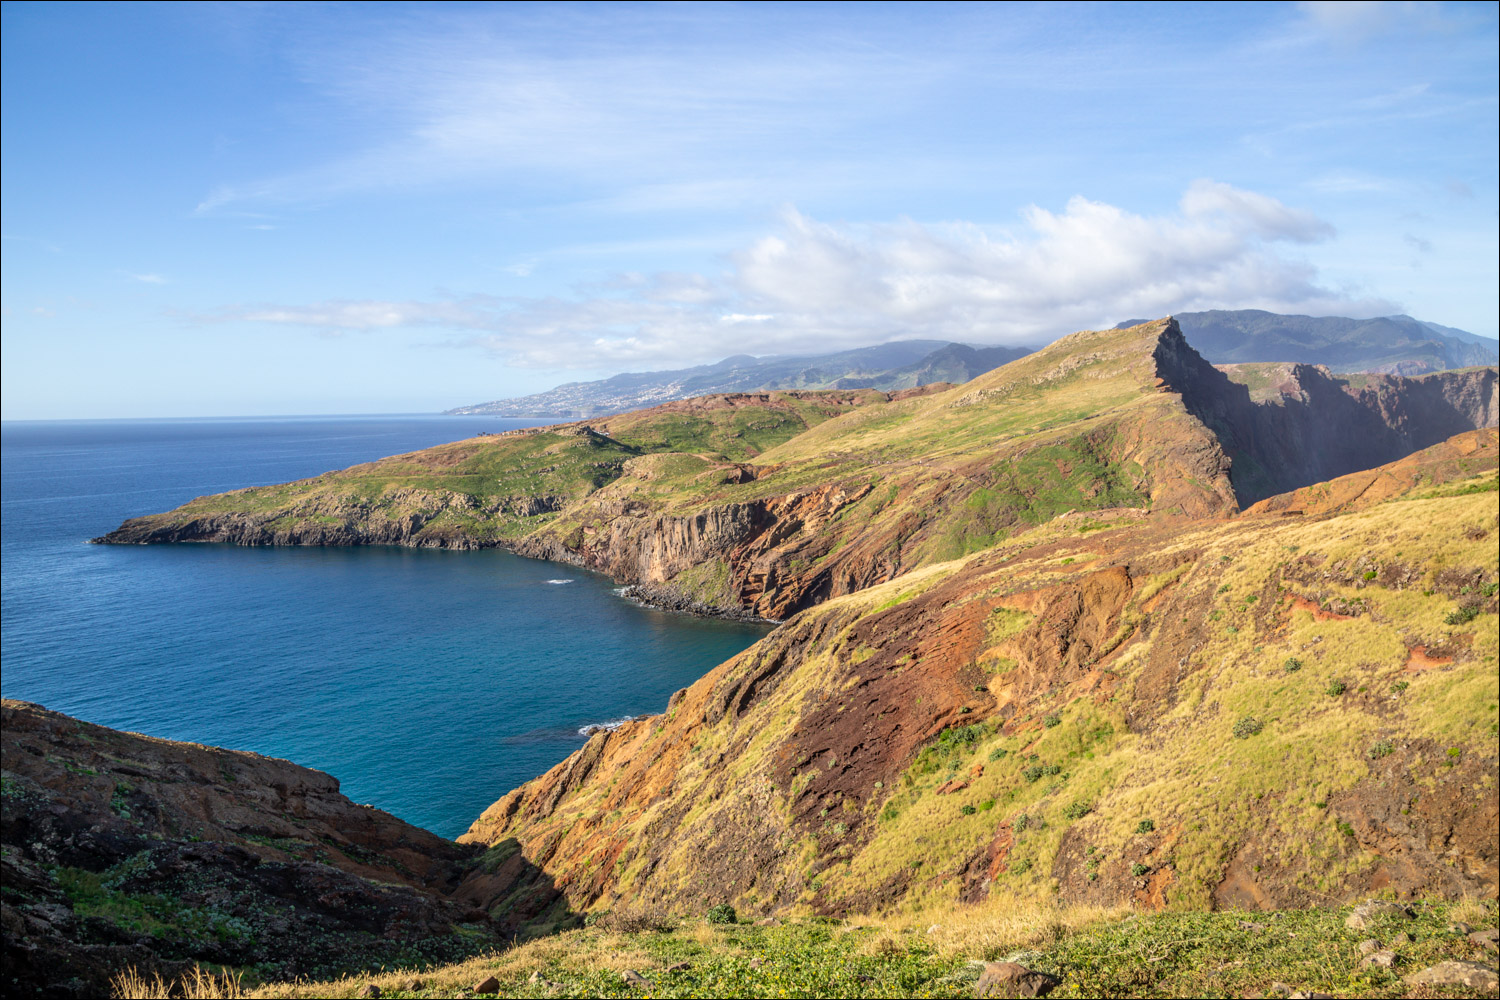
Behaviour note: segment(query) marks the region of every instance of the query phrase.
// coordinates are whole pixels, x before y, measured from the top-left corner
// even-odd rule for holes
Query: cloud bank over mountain
[[[1076,195],[1060,212],[1030,205],[1012,230],[961,222],[934,224],[904,219],[882,223],[819,221],[788,206],[775,229],[731,253],[721,274],[624,273],[601,285],[579,288],[576,295],[529,298],[478,293],[426,300],[320,302],[303,305],[261,305],[229,309],[212,318],[311,327],[333,333],[406,327],[453,331],[449,345],[479,347],[519,366],[578,368],[719,358],[729,340],[739,352],[776,353],[843,348],[910,336],[995,344],[1030,343],[1120,317],[1212,308],[1259,308],[1281,312],[1369,315],[1397,311],[1395,303],[1328,286],[1296,250],[1334,235],[1329,223],[1272,197],[1208,179],[1190,184],[1172,213],[1150,216]]]

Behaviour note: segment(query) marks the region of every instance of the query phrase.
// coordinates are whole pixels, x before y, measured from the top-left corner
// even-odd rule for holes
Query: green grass
[[[1447,928],[1456,915],[1494,927],[1495,907],[1488,904],[1416,903],[1412,919],[1386,918],[1372,930],[1353,931],[1343,927],[1348,908],[1258,913],[1175,913],[1117,919],[1074,920],[1061,910],[1050,919],[1043,912],[1023,930],[986,928],[983,911],[959,907],[938,934],[880,921],[795,921],[780,926],[714,925],[695,920],[660,928],[623,932],[588,928],[537,941],[516,950],[425,975],[422,991],[404,991],[400,973],[265,988],[255,995],[351,997],[372,981],[390,998],[442,996],[494,974],[502,997],[971,997],[985,960],[1012,960],[1060,979],[1053,997],[1209,997],[1261,995],[1278,981],[1302,990],[1376,998],[1407,996],[1401,977],[1444,960],[1485,960],[1480,948]],[[1371,935],[1384,943],[1400,932],[1410,935],[1412,943],[1398,946],[1395,969],[1364,968],[1357,942]],[[645,977],[651,989],[626,984],[626,969]]]
[[[225,941],[247,937],[251,931],[245,922],[228,914],[185,906],[178,900],[158,895],[123,892],[114,887],[115,882],[129,873],[123,869],[132,862],[128,862],[103,874],[65,867],[55,870],[54,877],[78,915],[102,919],[126,930],[158,939],[186,939],[199,942],[213,940]]]

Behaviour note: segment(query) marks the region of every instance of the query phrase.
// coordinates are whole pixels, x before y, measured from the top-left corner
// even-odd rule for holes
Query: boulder
[[[1460,961],[1445,961],[1405,977],[1404,981],[1409,985],[1442,986],[1461,986],[1474,990],[1493,991],[1500,987],[1500,978],[1494,970],[1480,963]]]
[[[472,991],[477,994],[491,994],[498,993],[501,984],[497,978],[492,975],[481,980],[472,987]]]
[[[1012,962],[986,962],[976,984],[976,997],[1007,998],[1025,998],[1045,996],[1059,985],[1059,980],[1049,975]]]
[[[1378,920],[1388,917],[1408,918],[1410,914],[1406,908],[1396,903],[1380,900],[1369,900],[1356,906],[1345,919],[1347,929],[1362,930],[1372,927]]]

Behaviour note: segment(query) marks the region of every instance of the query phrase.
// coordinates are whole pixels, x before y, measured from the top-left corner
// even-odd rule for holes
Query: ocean
[[[585,741],[579,729],[663,709],[668,696],[766,634],[765,627],[645,609],[621,598],[611,580],[570,566],[515,557],[499,551],[451,552],[395,548],[243,548],[223,545],[99,546],[86,544],[129,517],[169,509],[201,494],[303,478],[360,462],[532,422],[479,417],[381,416],[196,420],[5,422],[0,508],[0,692],[110,727],[281,757],[337,776],[345,794],[447,837],[459,835],[493,800],[560,761]]]

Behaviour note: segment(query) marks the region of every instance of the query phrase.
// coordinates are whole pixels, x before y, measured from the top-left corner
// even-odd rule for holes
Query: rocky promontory
[[[772,620],[993,544],[1069,511],[1145,510],[1153,517],[1226,516],[1269,496],[1389,463],[1458,433],[1497,425],[1497,380],[1494,368],[1464,369],[1419,377],[1336,375],[1313,365],[1248,364],[1214,368],[1190,347],[1175,322],[1168,318],[1123,330],[1080,332],[957,387],[933,385],[894,394],[860,390],[720,394],[596,420],[471,439],[294,483],[199,498],[174,511],[132,519],[98,541],[112,543],[209,542],[249,545],[400,545],[455,548],[501,547],[604,572],[661,607]]]

